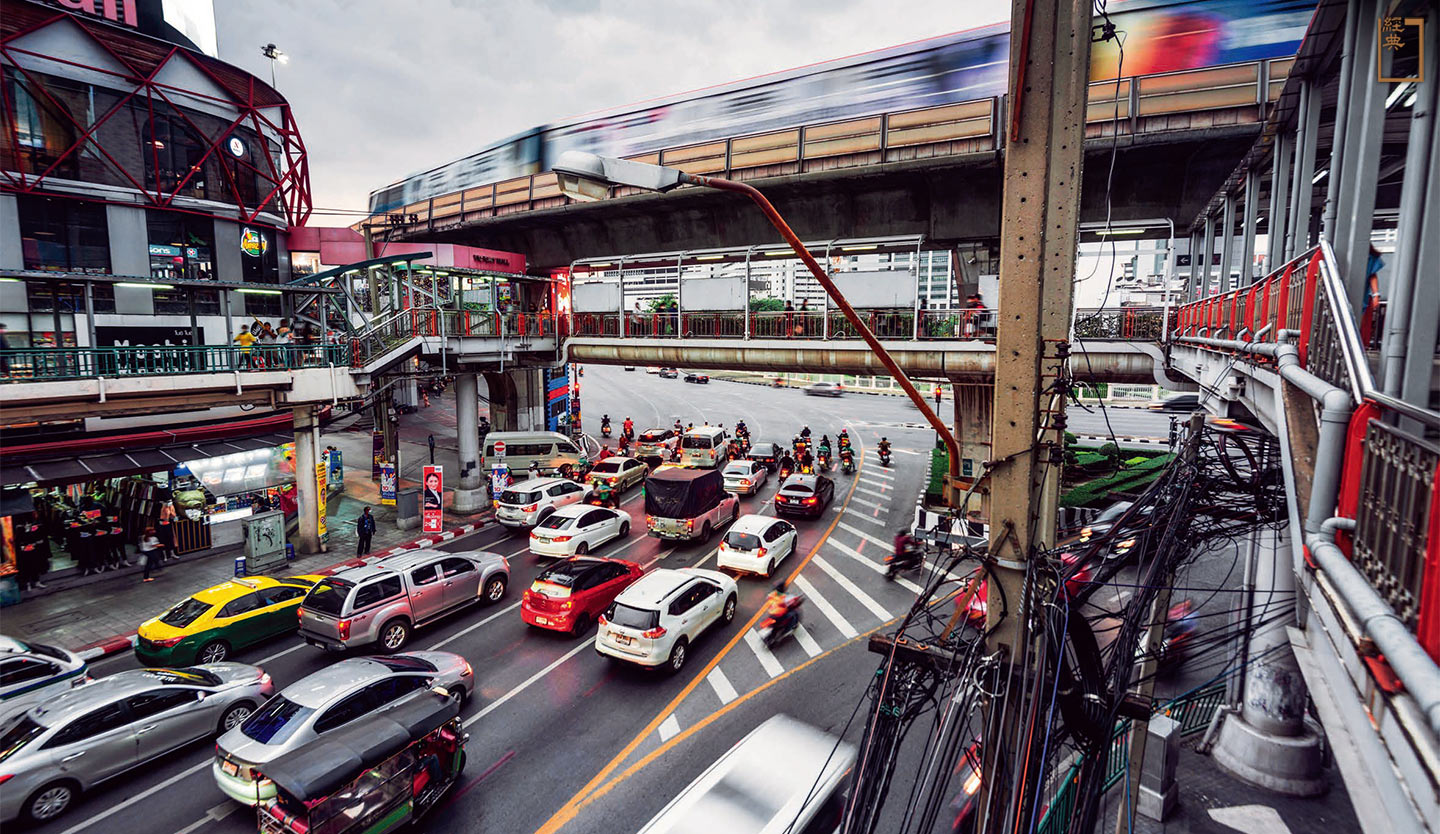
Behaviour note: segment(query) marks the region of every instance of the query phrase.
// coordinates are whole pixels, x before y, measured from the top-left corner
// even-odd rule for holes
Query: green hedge
[[[944,475],[948,472],[949,458],[947,449],[942,446],[932,450],[929,477],[926,489],[926,502],[938,501],[943,499],[943,485]]]
[[[1084,506],[1102,497],[1118,492],[1133,490],[1143,486],[1158,477],[1173,458],[1174,454],[1163,454],[1120,470],[1110,475],[1092,480],[1075,487],[1062,495],[1060,501],[1062,507]]]

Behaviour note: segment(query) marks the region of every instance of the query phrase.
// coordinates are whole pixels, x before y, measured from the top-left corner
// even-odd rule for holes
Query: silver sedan
[[[346,659],[314,673],[286,687],[241,724],[225,733],[217,742],[212,774],[221,791],[236,801],[253,806],[276,795],[274,783],[258,774],[265,764],[331,730],[363,718],[414,691],[428,687],[442,687],[461,703],[474,687],[472,667],[462,656],[447,652],[419,651],[392,655]]]
[[[21,817],[32,823],[53,820],[68,810],[80,793],[181,746],[238,727],[274,690],[270,676],[257,667],[238,663],[216,663],[183,668],[129,670],[71,689],[6,720],[0,740],[0,823]]]

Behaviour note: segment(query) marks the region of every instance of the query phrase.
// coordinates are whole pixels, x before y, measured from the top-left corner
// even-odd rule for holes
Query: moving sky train
[[[962,102],[1003,94],[1007,85],[1009,24],[1000,23],[593,113],[565,122],[534,128],[499,141],[475,153],[394,183],[370,194],[371,214],[381,214],[446,193],[549,170],[549,163],[565,150],[581,150],[618,157],[802,125]],[[1174,2],[1138,2],[1121,5],[1110,15],[1123,40],[1123,61],[1114,40],[1093,45],[1091,81],[1150,74],[1294,55],[1315,4],[1304,0],[1181,0]]]

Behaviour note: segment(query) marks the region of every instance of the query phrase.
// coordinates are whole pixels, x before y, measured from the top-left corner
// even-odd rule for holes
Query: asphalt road
[[[771,582],[742,578],[737,620],[699,639],[684,670],[675,676],[617,667],[594,653],[591,638],[581,639],[528,629],[520,620],[519,597],[542,567],[526,550],[524,538],[493,526],[443,545],[446,550],[487,549],[508,555],[512,572],[508,595],[495,606],[469,610],[417,634],[409,648],[455,651],[474,665],[478,687],[466,709],[469,764],[462,783],[424,827],[430,832],[627,832],[636,830],[717,757],[763,719],[781,711],[837,733],[846,724],[878,663],[865,647],[866,636],[902,615],[914,600],[917,585],[883,580],[880,565],[894,532],[909,525],[934,440],[930,429],[917,427],[911,406],[895,398],[853,394],[838,400],[807,397],[800,392],[716,381],[704,386],[592,365],[581,383],[586,430],[597,434],[600,415],[608,412],[617,427],[627,414],[640,430],[676,420],[732,424],[743,417],[756,440],[786,441],[807,422],[816,436],[848,426],[861,452],[856,476],[836,475],[836,500],[820,519],[800,522],[801,546],[780,568],[809,599],[802,633],[769,652],[748,637]],[[62,819],[36,829],[43,834],[181,834],[254,831],[254,812],[223,797],[209,775],[214,745],[206,741],[171,754],[95,790]],[[713,565],[713,543],[677,546],[646,537],[638,489],[623,496],[636,532],[597,551],[651,566]],[[287,636],[233,658],[265,667],[281,687],[336,660]],[[742,499],[742,512],[772,513],[773,478],[759,496]],[[872,450],[881,436],[888,437],[896,451],[894,468],[882,468]],[[95,663],[97,676],[137,665],[128,653]],[[850,729],[851,741],[863,726],[863,714]]]

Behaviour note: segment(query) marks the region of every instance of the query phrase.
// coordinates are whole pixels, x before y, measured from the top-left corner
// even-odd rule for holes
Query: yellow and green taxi
[[[257,576],[231,580],[201,591],[175,605],[162,615],[141,623],[134,652],[141,663],[148,666],[183,666],[224,661],[239,649],[283,633],[297,630],[299,625],[296,609],[320,576],[299,576],[280,579]]]

